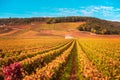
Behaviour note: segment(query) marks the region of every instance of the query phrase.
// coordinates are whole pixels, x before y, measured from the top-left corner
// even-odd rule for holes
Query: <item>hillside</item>
[[[120,34],[120,22],[114,22],[102,20],[96,19],[92,19],[94,20],[86,21],[86,24],[81,25],[77,28],[81,31],[87,31],[98,34]]]
[[[71,31],[76,31],[78,26],[85,23],[86,22],[70,22],[58,23],[50,24],[38,22],[32,22],[31,24],[19,25],[12,26],[8,26],[6,27],[11,29],[11,31],[5,33],[1,33],[0,36],[3,37],[1,36],[8,37],[33,37],[48,36],[58,36],[63,37],[67,34],[71,34]]]
[[[49,17],[44,18],[40,17],[41,18],[12,18],[0,19],[0,37],[18,37],[32,37],[49,36],[58,36],[62,37],[66,35],[67,34],[74,34],[76,36],[82,36],[87,34],[92,35],[95,33],[95,35],[98,34],[105,34],[109,35],[112,34],[116,35],[120,34],[120,22],[115,22],[103,20],[97,18],[89,17],[79,17],[75,16],[77,17],[59,17],[47,18]],[[84,32],[84,31],[88,31],[88,32]],[[87,33],[89,32],[93,32],[91,33]]]

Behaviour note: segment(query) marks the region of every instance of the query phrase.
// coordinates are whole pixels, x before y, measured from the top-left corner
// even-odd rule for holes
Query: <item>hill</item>
[[[120,22],[115,22],[103,20],[97,19],[92,19],[88,21],[86,21],[86,24],[81,25],[77,28],[81,31],[87,31],[98,34],[120,34]]]
[[[120,34],[120,22],[115,22],[111,21],[103,20],[97,18],[89,17],[85,17],[74,16],[70,17],[56,17],[48,18],[50,17],[42,18],[44,17],[32,18],[6,18],[0,19],[0,37],[6,36],[7,37],[12,37],[10,36],[19,37],[25,37],[44,36],[65,36],[67,34],[74,34],[75,36],[79,33],[80,35],[81,36],[85,34],[90,34],[94,33],[97,34],[105,34],[109,35],[112,34],[116,35]],[[85,31],[89,31],[87,32],[84,32]],[[89,33],[88,32],[91,32],[93,32],[91,33]],[[82,32],[78,32],[81,31],[83,31]],[[75,33],[72,33],[73,32]]]
[[[69,32],[76,31],[78,26],[85,23],[86,22],[71,22],[57,23],[50,24],[38,22],[31,22],[33,23],[22,25],[16,25],[8,26],[6,27],[11,29],[11,31],[5,33],[1,33],[0,36],[3,37],[3,36],[6,37],[30,37],[34,38],[32,37],[48,36],[56,36],[63,37],[67,34],[72,34]]]

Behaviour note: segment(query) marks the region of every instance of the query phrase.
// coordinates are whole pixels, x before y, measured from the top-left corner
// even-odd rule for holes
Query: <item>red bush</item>
[[[20,63],[16,62],[17,63],[11,64],[2,68],[2,70],[4,74],[4,80],[21,80],[22,76],[22,68]]]

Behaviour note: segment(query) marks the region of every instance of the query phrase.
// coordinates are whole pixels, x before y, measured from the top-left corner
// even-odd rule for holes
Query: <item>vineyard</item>
[[[120,40],[116,38],[101,38],[82,38],[74,39],[52,38],[48,38],[42,39],[37,38],[33,39],[0,39],[0,80],[50,80],[119,80],[120,78]]]

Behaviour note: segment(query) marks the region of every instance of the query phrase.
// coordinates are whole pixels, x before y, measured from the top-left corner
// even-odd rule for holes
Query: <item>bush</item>
[[[20,63],[16,62],[17,63],[11,64],[2,68],[2,70],[4,74],[4,80],[21,80],[22,76],[22,68]]]

